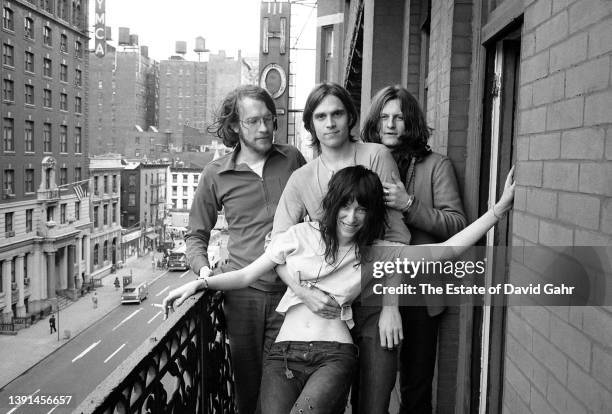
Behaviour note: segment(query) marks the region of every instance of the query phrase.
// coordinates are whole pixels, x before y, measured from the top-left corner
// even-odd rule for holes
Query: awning
[[[157,234],[145,234],[147,235],[145,236],[151,240],[155,240],[159,237],[158,236]]]

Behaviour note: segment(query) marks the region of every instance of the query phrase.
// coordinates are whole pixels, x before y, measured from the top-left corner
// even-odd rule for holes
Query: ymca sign
[[[95,47],[94,51],[96,56],[101,57],[105,56],[105,0],[95,0],[95,23],[94,28]]]

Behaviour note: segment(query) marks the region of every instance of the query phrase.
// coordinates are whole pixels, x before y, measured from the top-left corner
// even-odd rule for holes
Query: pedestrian
[[[351,131],[358,121],[358,112],[347,89],[335,83],[324,83],[315,87],[310,93],[304,107],[303,120],[304,126],[311,135],[313,144],[320,156],[295,172],[289,180],[282,195],[274,218],[273,235],[285,231],[291,226],[301,222],[307,215],[312,220],[321,220],[321,203],[327,192],[330,179],[335,172],[349,166],[361,165],[375,172],[383,183],[389,181],[394,174],[399,175],[397,167],[389,150],[383,145],[372,143],[363,143],[351,135]],[[359,348],[359,387],[353,390],[351,398],[354,412],[373,414],[387,413],[390,397],[396,380],[397,364],[397,349],[403,336],[401,318],[397,304],[388,306],[361,306],[361,300],[357,298],[352,307],[356,327],[351,331],[355,343]],[[340,311],[335,301],[315,290],[302,287],[287,270],[287,266],[279,266],[275,269],[282,279],[314,313],[323,317],[334,308],[339,315]],[[402,218],[401,212],[386,207],[388,219],[384,240],[406,244],[410,243],[410,233]]]
[[[398,166],[400,175],[384,183],[386,205],[402,213],[404,222],[411,232],[411,244],[416,245],[436,243],[448,239],[466,226],[466,219],[453,167],[449,158],[431,151],[428,142],[431,132],[418,101],[401,84],[384,88],[375,95],[369,113],[364,121],[361,136],[364,141],[383,144],[389,148]],[[400,308],[404,335],[410,339],[403,342],[400,349],[400,413],[432,413],[432,384],[435,368],[438,328],[444,305],[442,296],[428,297],[427,306],[404,306]]]
[[[120,283],[118,277],[116,277],[114,281],[114,285],[117,291],[119,289],[120,285]]]
[[[243,85],[230,92],[223,100],[216,120],[209,131],[220,138],[226,146],[234,148],[232,152],[208,164],[201,174],[189,217],[189,232],[185,235],[187,256],[191,269],[201,277],[208,277],[212,272],[207,251],[211,232],[216,225],[219,210],[224,209],[228,224],[229,242],[229,262],[223,271],[239,269],[252,262],[263,253],[265,235],[272,230],[273,216],[283,188],[293,171],[305,164],[305,160],[294,146],[274,143],[274,132],[277,127],[276,108],[273,100],[267,92],[259,86]],[[274,311],[286,288],[273,270],[269,270],[263,277],[244,289],[228,292],[225,296],[224,309],[234,371],[238,411],[243,414],[252,414],[257,410],[263,358],[277,334],[282,322],[282,316]]]
[[[285,414],[289,412],[334,413],[344,412],[344,405],[357,364],[358,352],[352,341],[349,329],[354,323],[349,311],[351,304],[362,288],[361,265],[368,261],[381,259],[389,263],[397,258],[413,258],[417,251],[422,260],[446,260],[458,256],[481,238],[512,207],[514,192],[513,171],[508,175],[502,196],[494,206],[467,229],[438,245],[448,247],[442,250],[432,249],[425,253],[412,246],[401,245],[381,251],[376,258],[371,257],[372,246],[384,234],[386,218],[382,185],[377,175],[360,165],[340,169],[330,180],[329,189],[321,204],[320,222],[300,222],[284,232],[276,234],[263,254],[247,267],[211,277],[202,277],[171,291],[162,303],[166,315],[175,302],[177,307],[197,291],[208,288],[225,290],[238,289],[251,283],[279,264],[286,264],[298,275],[301,284],[334,298],[343,308],[342,317],[338,319],[332,311],[326,318],[318,318],[300,299],[290,287],[275,310],[285,315],[280,331],[265,361],[261,389],[262,412],[268,414]]]
[[[152,269],[155,270],[156,261],[155,259],[155,255],[153,254],[152,253],[151,261]]]
[[[97,309],[98,305],[98,299],[97,292],[94,292],[92,297],[93,309]]]
[[[57,332],[56,325],[56,320],[54,314],[52,314],[49,320],[50,330],[50,334],[52,334],[55,332]]]

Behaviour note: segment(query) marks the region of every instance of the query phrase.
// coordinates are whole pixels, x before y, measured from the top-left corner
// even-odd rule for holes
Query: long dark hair
[[[320,154],[320,142],[315,130],[313,122],[313,114],[316,109],[327,96],[331,95],[337,97],[343,104],[347,113],[349,120],[348,128],[349,132],[356,125],[358,118],[357,110],[348,91],[343,87],[336,83],[327,82],[319,84],[309,93],[304,107],[304,111],[302,117],[305,129],[310,133],[312,141],[312,145]],[[349,140],[354,141],[358,141],[353,137],[349,135]]]
[[[374,97],[368,114],[361,130],[361,136],[364,142],[370,142],[381,143],[380,133],[380,114],[386,103],[395,99],[399,99],[404,119],[405,129],[405,134],[399,137],[399,145],[390,149],[398,167],[403,182],[413,157],[417,163],[431,153],[428,143],[432,130],[427,125],[424,114],[416,98],[405,88],[400,85],[384,87]]]
[[[360,165],[343,168],[332,176],[328,186],[328,191],[322,201],[323,216],[320,222],[320,229],[325,247],[325,258],[328,264],[333,264],[336,260],[339,247],[337,232],[337,219],[339,210],[344,206],[354,201],[367,210],[363,227],[357,232],[354,239],[356,255],[361,265],[364,251],[374,240],[382,238],[385,230],[386,222],[386,210],[384,202],[383,187],[377,174]]]
[[[250,98],[264,103],[271,114],[276,115],[276,110],[274,101],[266,90],[256,85],[242,85],[229,92],[222,102],[220,107],[217,112],[215,121],[207,128],[208,132],[222,139],[224,145],[231,148],[235,147],[239,142],[239,134],[232,127],[239,122],[239,110],[238,106],[241,101],[246,98]],[[274,123],[274,130],[278,129],[276,121]]]

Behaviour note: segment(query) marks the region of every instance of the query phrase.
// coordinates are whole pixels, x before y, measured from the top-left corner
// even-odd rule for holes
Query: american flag
[[[73,189],[79,201],[87,197],[88,193],[88,180],[86,180],[73,184]]]

